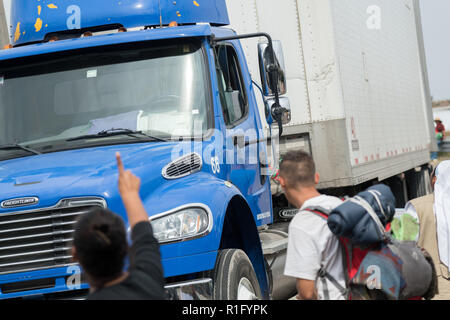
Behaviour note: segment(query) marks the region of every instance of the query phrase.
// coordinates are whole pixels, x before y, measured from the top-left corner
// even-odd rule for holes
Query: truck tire
[[[426,174],[429,173],[425,170],[423,169],[418,173],[417,182],[417,192],[418,192],[417,196],[420,197],[424,196],[428,194],[428,189],[427,183],[429,183],[429,179],[426,179]]]
[[[408,191],[410,200],[424,196],[431,192],[431,187],[428,170],[425,168],[423,168],[419,171],[412,170],[407,173],[407,177]]]
[[[396,201],[396,208],[404,208],[409,199],[408,196],[408,189],[406,179],[403,174],[403,176],[399,175],[390,178],[384,181],[383,182],[390,187],[395,197]]]
[[[251,262],[243,250],[236,249],[227,249],[219,251],[215,268],[213,272],[214,286],[214,290],[213,294],[214,300],[251,300],[262,299],[260,288],[256,275]]]

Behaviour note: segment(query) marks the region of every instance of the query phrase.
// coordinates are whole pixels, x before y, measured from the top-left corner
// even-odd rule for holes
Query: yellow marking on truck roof
[[[198,2],[194,0],[193,3],[195,6],[199,7],[200,6]]]
[[[53,4],[48,4],[47,7],[51,9],[57,9],[58,8],[55,4],[51,3]]]
[[[42,19],[39,18],[38,17],[34,26],[36,30],[36,32],[39,32],[41,30],[43,23]]]
[[[16,28],[14,36],[14,40],[16,43],[19,39],[21,35],[20,26],[20,24],[22,23],[18,22]]]

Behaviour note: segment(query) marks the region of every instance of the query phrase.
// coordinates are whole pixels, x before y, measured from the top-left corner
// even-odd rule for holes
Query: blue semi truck
[[[276,178],[279,155],[290,150],[303,150],[312,154],[321,177],[318,187],[323,193],[338,196],[353,195],[375,183],[389,184],[401,208],[407,200],[430,193],[429,168],[430,152],[436,146],[418,0],[390,1],[363,1],[301,0],[285,1],[243,0],[13,0],[10,21],[10,45],[0,52],[0,298],[77,298],[85,296],[89,288],[78,265],[72,262],[70,250],[74,225],[78,217],[96,206],[107,207],[127,219],[118,191],[115,152],[121,152],[125,166],[142,179],[141,195],[160,245],[168,298],[172,299],[286,299],[296,294],[295,279],[283,276],[289,220],[298,212],[288,203]]]
[[[279,128],[273,139],[281,135],[283,124],[290,122],[280,46],[266,34],[239,35],[225,26],[229,24],[225,0],[187,1],[123,0],[119,1],[57,0],[52,1],[15,0],[12,5],[12,47],[0,53],[0,299],[27,297],[60,298],[81,297],[87,294],[88,286],[79,267],[72,262],[70,252],[73,228],[78,217],[95,206],[106,207],[127,219],[118,191],[115,153],[120,152],[126,167],[142,179],[141,195],[160,244],[167,294],[170,299],[263,299],[287,297],[295,293],[295,283],[281,275],[286,247],[286,223],[274,224],[267,144],[256,100],[257,95],[265,94],[267,122]],[[241,37],[265,39],[259,46],[261,88],[252,80],[240,42]],[[284,293],[277,293],[279,285]]]

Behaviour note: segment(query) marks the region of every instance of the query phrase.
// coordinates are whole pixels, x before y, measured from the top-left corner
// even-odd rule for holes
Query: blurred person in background
[[[438,287],[439,293],[433,298],[436,300],[449,300],[450,298],[449,242],[450,238],[450,225],[447,221],[447,216],[450,215],[450,161],[444,161],[435,167],[431,175],[431,184],[434,192],[428,195],[409,201],[406,205],[404,210],[397,213],[392,223],[393,236],[398,240],[405,241],[415,241],[419,247],[424,248],[430,255],[433,261],[438,279]]]
[[[440,118],[436,118],[435,121],[436,126],[435,127],[435,131],[438,148],[439,151],[441,151],[442,145],[445,138],[445,127],[442,122]],[[431,158],[433,159],[431,160],[437,160],[438,158],[438,152],[432,152]]]

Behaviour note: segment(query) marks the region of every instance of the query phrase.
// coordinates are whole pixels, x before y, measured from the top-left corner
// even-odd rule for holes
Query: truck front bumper
[[[213,280],[209,278],[203,278],[201,279],[191,280],[177,283],[169,284],[165,286],[166,293],[168,300],[212,300],[213,296]]]

